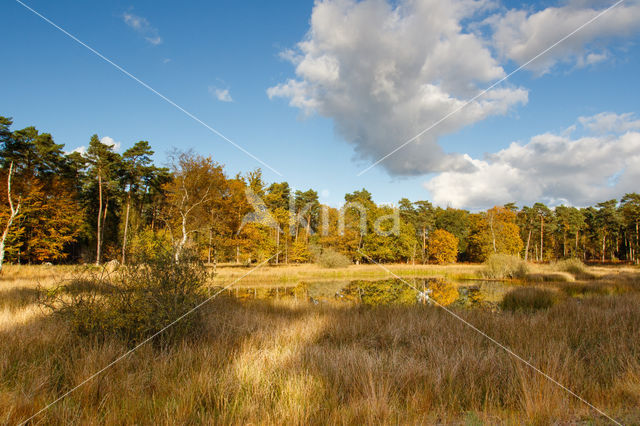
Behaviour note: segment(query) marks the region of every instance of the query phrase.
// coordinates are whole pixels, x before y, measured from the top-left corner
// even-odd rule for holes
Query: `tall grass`
[[[44,423],[168,424],[233,423],[273,424],[370,423],[451,423],[474,417],[488,423],[567,423],[603,419],[580,402],[442,310],[432,307],[384,307],[373,309],[319,307],[288,302],[257,302],[241,305],[227,298],[205,306],[205,332],[196,341],[186,341],[162,350],[146,345],[42,414],[37,420]],[[640,395],[639,295],[622,298],[594,298],[581,303],[572,301],[533,313],[516,312],[496,314],[484,311],[459,311],[464,318],[606,412],[629,424],[639,421],[638,399]],[[128,346],[120,339],[79,340],[65,324],[52,317],[42,317],[0,332],[4,350],[0,352],[0,421],[17,424],[125,352]]]
[[[194,339],[178,340],[162,347],[147,344],[39,415],[33,422],[43,424],[324,424],[379,423],[442,424],[474,421],[489,424],[606,424],[607,420],[440,308],[425,306],[394,306],[367,308],[277,300],[240,303],[230,298],[217,298],[202,307],[203,329]],[[579,299],[564,298],[546,309],[493,312],[485,310],[455,310],[460,316],[596,406],[626,424],[640,423],[640,288],[637,276],[624,275],[628,293]],[[0,424],[16,424],[26,419],[128,350],[127,341],[111,333],[103,339],[86,339],[72,332],[74,326],[29,304],[0,310]]]
[[[576,258],[569,258],[571,259],[560,260],[551,266],[556,270],[569,273],[573,275],[577,279],[585,280],[586,279],[593,279],[594,275],[589,271],[586,265],[580,260]]]
[[[528,272],[528,268],[527,263],[517,256],[505,254],[492,254],[487,260],[484,265],[485,267],[482,272],[485,277],[493,279],[518,278],[524,278]]]
[[[522,287],[520,288],[515,288],[506,294],[500,304],[502,309],[512,311],[534,311],[542,309],[547,309],[554,305],[557,300],[557,296],[552,290],[528,287]]]

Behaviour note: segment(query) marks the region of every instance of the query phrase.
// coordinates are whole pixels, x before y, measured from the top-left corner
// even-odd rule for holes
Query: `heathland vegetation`
[[[515,283],[496,309],[457,307],[445,291],[431,293],[460,318],[432,305],[411,304],[411,293],[399,303],[350,305],[339,302],[315,304],[301,298],[237,299],[224,292],[202,306],[183,323],[162,333],[162,328],[218,290],[207,283],[200,264],[187,251],[179,265],[168,255],[110,272],[103,268],[8,265],[0,278],[0,422],[17,424],[37,414],[33,422],[64,424],[170,424],[251,423],[255,424],[398,423],[539,424],[585,422],[591,424],[607,424],[610,420],[494,344],[459,319],[466,320],[619,422],[633,424],[640,420],[640,276],[634,267],[585,267],[591,278],[570,281],[541,283],[536,289]],[[260,278],[275,282],[285,274],[325,273],[337,275],[374,274],[375,264],[332,269],[299,266],[259,268]],[[477,265],[441,266],[392,265],[396,274],[479,274],[483,268]],[[360,281],[354,290],[366,303],[381,291],[370,281]],[[228,283],[240,268],[229,265],[218,268],[219,283]],[[557,265],[533,266],[532,271],[550,273]],[[120,360],[121,356],[152,335],[156,337]],[[77,389],[42,412],[38,412],[79,385]],[[116,361],[114,365],[85,383],[86,379]],[[409,289],[394,282],[396,292]]]

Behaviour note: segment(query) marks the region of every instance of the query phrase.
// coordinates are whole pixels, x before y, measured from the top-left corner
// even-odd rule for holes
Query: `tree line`
[[[65,153],[63,144],[56,143],[50,134],[39,132],[34,126],[12,131],[12,119],[0,116],[0,231],[0,269],[3,259],[15,263],[100,263],[111,260],[126,263],[159,250],[172,249],[177,259],[187,247],[196,251],[204,261],[246,263],[268,260],[273,264],[310,262],[326,251],[340,252],[354,262],[387,262],[442,263],[459,261],[482,262],[493,253],[515,254],[531,261],[546,261],[573,257],[588,261],[621,261],[638,262],[640,207],[640,194],[634,193],[583,208],[560,205],[552,209],[541,202],[519,208],[513,203],[479,212],[433,206],[429,201],[411,201],[403,197],[396,206],[376,204],[366,188],[346,195],[341,209],[321,204],[315,190],[293,190],[287,182],[265,183],[260,169],[229,177],[221,163],[192,152],[173,152],[168,167],[154,165],[152,146],[146,141],[139,141],[121,154],[93,134],[85,152]]]

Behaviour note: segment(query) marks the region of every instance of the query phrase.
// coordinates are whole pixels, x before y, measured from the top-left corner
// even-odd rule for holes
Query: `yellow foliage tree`
[[[448,263],[453,263],[456,261],[458,252],[458,239],[454,235],[447,231],[442,229],[434,230],[429,237],[429,259],[434,262],[439,264]]]
[[[516,221],[516,213],[503,207],[496,206],[484,213],[475,214],[470,216],[470,221],[469,250],[468,248],[469,259],[473,261],[483,262],[492,254],[498,253],[518,255],[524,246],[520,235],[520,231]]]

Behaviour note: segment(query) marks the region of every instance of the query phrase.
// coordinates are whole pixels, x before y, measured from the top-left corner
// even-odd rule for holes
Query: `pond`
[[[304,300],[314,304],[332,303],[371,306],[390,305],[438,304],[443,306],[476,307],[495,309],[511,287],[508,283],[499,281],[447,280],[436,278],[412,278],[403,279],[365,280],[329,280],[307,281],[291,285],[250,287],[240,286],[224,290],[225,294],[243,301],[257,299],[287,299]]]

